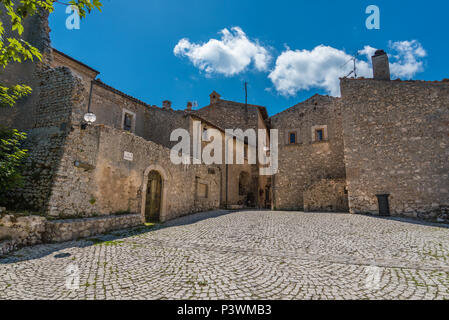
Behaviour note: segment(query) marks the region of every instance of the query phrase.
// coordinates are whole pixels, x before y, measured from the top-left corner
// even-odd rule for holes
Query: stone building
[[[225,100],[215,91],[211,93],[209,105],[194,111],[190,102],[184,110],[176,110],[168,99],[160,106],[150,105],[105,84],[98,78],[99,72],[50,46],[47,18],[43,16],[28,20],[34,31],[24,36],[44,53],[43,61],[10,66],[0,76],[3,81],[13,84],[23,81],[33,86],[33,95],[21,100],[14,108],[0,110],[0,123],[28,132],[27,146],[30,151],[23,174],[25,186],[10,193],[9,207],[19,206],[55,218],[82,218],[134,214],[138,221],[166,220],[199,211],[221,208],[270,208],[278,210],[295,210],[364,213],[387,213],[426,218],[448,219],[449,191],[448,137],[449,133],[449,82],[390,81],[388,57],[380,50],[373,58],[375,79],[341,79],[342,98],[317,95],[269,118],[265,107]],[[171,149],[179,142],[171,140],[171,133],[176,129],[184,129],[192,139],[189,149],[194,150],[193,138],[207,134],[207,129],[215,129],[224,149],[227,142],[226,129],[259,130],[266,133],[265,141],[250,142],[245,135],[232,137],[231,147],[234,152],[241,147],[246,151],[242,164],[194,164],[201,154],[188,154],[185,163],[173,164],[170,160]],[[279,130],[279,172],[272,176],[260,175],[261,163],[249,161],[249,151],[259,147],[266,149],[270,144],[269,129]],[[87,125],[83,115],[90,112],[96,115],[95,125]],[[67,239],[71,236],[66,234],[60,238]]]
[[[379,213],[379,205],[377,195],[390,195],[383,214],[387,214],[444,220],[448,221],[449,194],[449,80],[437,81],[390,81],[389,67],[385,52],[379,50],[373,58],[374,79],[341,79],[343,126],[345,151],[344,158],[347,176],[347,185],[349,193],[349,205],[352,213]]]
[[[336,98],[325,96],[315,95],[309,99],[290,108],[270,118],[272,128],[279,130],[279,173],[274,176],[273,207],[280,210],[299,210],[344,212],[348,211],[347,196],[345,178],[344,151],[342,125],[342,112]]]
[[[210,95],[210,104],[190,113],[220,125],[220,127],[233,130],[238,129],[245,131],[252,128],[257,134],[258,130],[266,131],[267,141],[256,141],[255,149],[259,144],[265,147],[269,146],[269,136],[267,123],[268,119],[268,114],[265,107],[225,100],[221,99],[220,94],[214,91]],[[258,173],[261,166],[257,159],[256,164],[239,166],[225,166],[226,176],[225,178],[229,187],[227,198],[229,204],[240,206],[246,203],[253,203],[253,206],[261,208],[271,208],[272,204],[271,177],[263,176]],[[239,188],[232,188],[237,185]]]

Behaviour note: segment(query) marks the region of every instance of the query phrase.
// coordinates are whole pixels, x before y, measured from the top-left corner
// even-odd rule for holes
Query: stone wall
[[[346,187],[346,181],[342,180],[322,179],[324,180],[319,181],[314,184],[304,192],[304,211],[309,212],[347,212],[349,211]]]
[[[165,205],[165,211],[160,219],[164,221],[183,215],[195,212],[218,208],[220,204],[220,180],[219,171],[212,175],[206,165],[192,165],[188,166],[172,164],[170,160],[170,149],[127,132],[100,125],[85,129],[75,128],[66,140],[65,152],[56,175],[50,202],[50,215],[68,217],[88,217],[95,214],[104,215],[120,212],[142,213],[143,190],[148,168],[153,167],[160,172],[164,179],[165,197],[163,201]],[[207,183],[209,187],[208,198],[198,200],[195,193],[197,177]],[[133,157],[132,161],[124,160],[124,152],[132,153]],[[77,168],[74,163],[80,164]]]
[[[51,68],[63,67],[67,67],[71,69],[75,75],[82,79],[82,82],[86,92],[90,92],[91,82],[95,79],[99,72],[82,63],[59,51],[53,48],[52,52],[53,56],[53,60],[51,62]]]
[[[264,108],[253,105],[249,105],[245,109],[245,104],[226,100],[217,100],[209,105],[193,112],[194,113],[216,124],[225,129],[241,129],[245,130],[249,128],[257,130],[258,128],[259,112],[260,112],[259,108]]]
[[[46,229],[46,220],[44,217],[34,216],[18,216],[20,217],[8,214],[2,216],[0,219],[0,256],[4,255],[21,247],[33,245],[41,243]]]
[[[143,137],[148,140],[153,141],[169,148],[171,148],[178,143],[170,141],[170,136],[173,131],[177,129],[182,128],[192,133],[191,121],[193,120],[183,111],[165,110],[158,108],[152,107],[146,109],[145,116],[145,130]]]
[[[24,84],[30,86],[33,90],[32,94],[19,100],[17,104],[12,108],[0,108],[0,124],[22,130],[29,129],[34,126],[35,117],[37,113],[36,108],[38,103],[41,72],[47,70],[52,59],[52,54],[49,34],[48,17],[48,13],[37,14],[23,20],[24,32],[20,37],[15,31],[11,31],[10,20],[10,16],[3,10],[0,20],[4,23],[5,33],[3,36],[5,39],[11,36],[24,39],[39,50],[43,56],[42,62],[36,59],[20,63],[10,62],[6,68],[0,72],[0,82],[4,85],[11,86],[19,84]]]
[[[116,230],[134,227],[142,224],[142,218],[140,214],[128,214],[111,216],[80,219],[59,220],[51,221],[41,216],[33,216],[13,214],[3,214],[0,219],[0,256],[5,255],[26,246],[31,246],[43,243],[62,242],[80,239],[110,232]]]
[[[116,230],[134,227],[142,224],[141,214],[126,214],[128,215],[101,217],[97,217],[73,220],[65,220],[49,221],[47,222],[45,232],[42,239],[46,242],[61,242],[85,238],[105,233]]]
[[[449,82],[436,83],[417,81],[386,81],[362,79],[354,80],[342,79],[341,83],[345,153],[350,208],[352,213],[378,213],[377,194],[390,194],[390,209],[392,214],[426,218],[442,217],[449,204]]]
[[[274,178],[274,208],[278,210],[304,210],[304,192],[315,183],[324,179],[345,179],[345,170],[343,158],[342,116],[340,108],[335,98],[316,95],[308,100],[270,118],[272,129],[279,129],[279,171]],[[322,126],[325,130],[327,135],[325,141],[320,142],[314,141],[314,134],[313,130],[315,126]],[[296,144],[289,144],[289,135],[293,131],[296,135]]]
[[[26,209],[45,213],[48,209],[48,203],[53,184],[54,176],[64,152],[65,141],[71,129],[73,120],[82,116],[74,111],[80,109],[85,103],[85,92],[80,78],[74,76],[69,68],[60,67],[42,72],[41,84],[39,88],[39,98],[36,107],[37,115],[27,115],[33,118],[33,127],[26,130],[27,136],[24,146],[29,152],[22,173],[24,180],[24,185],[20,189],[14,190],[8,195],[11,203],[7,204],[11,208]]]

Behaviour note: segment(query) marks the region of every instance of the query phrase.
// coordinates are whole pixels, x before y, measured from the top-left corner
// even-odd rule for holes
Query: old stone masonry
[[[195,214],[173,220],[158,228],[136,228],[81,240],[55,244],[46,244],[24,249],[0,260],[0,299],[203,299],[246,299],[250,300],[269,299],[335,299],[339,300],[356,299],[449,299],[449,230],[447,225],[443,227],[426,223],[412,223],[406,219],[332,213],[279,212],[267,211],[216,211]]]
[[[326,212],[405,217],[442,223],[449,222],[449,81],[391,81],[387,54],[379,49],[373,57],[374,78],[341,79],[341,98],[317,95],[269,118],[266,107],[224,100],[216,90],[210,94],[210,105],[194,109],[190,101],[184,111],[173,107],[168,99],[160,107],[148,104],[107,85],[98,78],[99,72],[51,46],[47,17],[37,16],[27,20],[24,37],[44,54],[42,61],[10,65],[0,76],[2,82],[13,84],[25,82],[34,88],[33,93],[13,108],[0,109],[0,124],[27,132],[26,148],[30,151],[22,172],[24,185],[8,193],[0,213],[0,255],[29,245],[76,240],[147,223],[159,223],[205,211],[250,209],[273,210],[271,214],[250,215],[242,213],[237,215],[244,225],[258,218],[265,219],[268,228],[277,228],[276,224],[282,222],[281,234],[300,227],[304,219],[323,219],[326,226],[330,218],[334,223],[365,221],[365,217],[322,214]],[[184,165],[170,162],[171,149],[176,144],[169,137],[175,129],[185,129],[191,137],[203,136],[207,129],[216,129],[225,145],[227,129],[254,129],[266,133],[266,139],[258,139],[255,146],[246,139],[232,138],[231,149],[243,148],[246,156],[252,147],[267,149],[275,141],[278,148],[278,172],[268,176],[260,173],[265,164],[249,162],[247,155],[242,164],[192,164],[196,155],[192,155]],[[363,272],[364,268],[335,261],[319,263],[313,260],[299,260],[293,256],[284,263],[300,268],[336,268],[348,276],[352,271]],[[127,240],[124,252],[121,247],[104,247],[100,253],[92,249],[72,249],[83,257],[94,253],[108,264],[111,252],[126,260],[131,242]],[[283,261],[270,253],[270,264],[261,268],[258,248],[250,254],[255,272],[268,272]],[[412,270],[412,265],[387,265],[389,278],[399,277]],[[284,287],[282,276],[278,284],[272,284],[273,296],[281,296],[284,290],[299,293],[289,286]],[[161,257],[169,256],[178,250],[189,250],[167,242],[168,248],[158,248]],[[381,234],[390,221],[373,219],[375,228]],[[37,261],[44,265],[54,258],[30,260],[21,264],[27,268]],[[265,243],[276,240],[268,238],[251,239],[241,235],[250,247],[255,240]],[[322,217],[299,214],[296,218],[284,211],[321,213]],[[421,279],[428,279],[436,269],[419,270]],[[226,264],[228,256],[218,254],[213,257],[204,257],[205,266],[209,259],[222,259]],[[62,249],[63,245],[37,247],[36,255],[53,247]],[[316,239],[310,245],[321,242],[323,233],[316,230]],[[293,242],[285,242],[285,250],[295,252]],[[277,130],[279,139],[274,141],[271,130]],[[249,293],[236,290],[236,298]],[[344,227],[338,232],[349,232],[348,237],[354,234]],[[243,254],[238,265],[250,257]],[[163,237],[166,231],[160,230],[156,235]],[[292,276],[285,268],[285,278]],[[225,281],[231,270],[219,281]],[[265,296],[262,289],[256,295]],[[88,122],[94,115],[97,121]]]

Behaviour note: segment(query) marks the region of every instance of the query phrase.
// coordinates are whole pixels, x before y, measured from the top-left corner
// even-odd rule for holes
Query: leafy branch
[[[23,39],[21,37],[24,31],[23,21],[28,17],[33,16],[41,11],[46,11],[50,13],[54,12],[54,3],[76,7],[78,13],[81,18],[85,18],[88,13],[95,9],[101,10],[102,5],[100,0],[72,0],[67,3],[53,0],[22,0],[18,1],[10,0],[0,0],[0,16],[7,15],[11,23],[11,31],[17,35],[4,39],[5,33],[5,26],[0,19],[0,68],[5,69],[10,62],[21,63],[28,60],[34,61],[35,58],[42,61],[42,55],[39,50]],[[10,106],[14,106],[18,99],[31,93],[31,87],[24,85],[17,85],[10,87],[0,83],[0,107]]]

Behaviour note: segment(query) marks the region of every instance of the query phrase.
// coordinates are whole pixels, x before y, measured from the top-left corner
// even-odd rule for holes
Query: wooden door
[[[148,176],[147,192],[146,199],[146,207],[145,214],[147,222],[156,222],[160,220],[161,207],[162,195],[162,179],[160,174],[156,171],[152,171]]]

